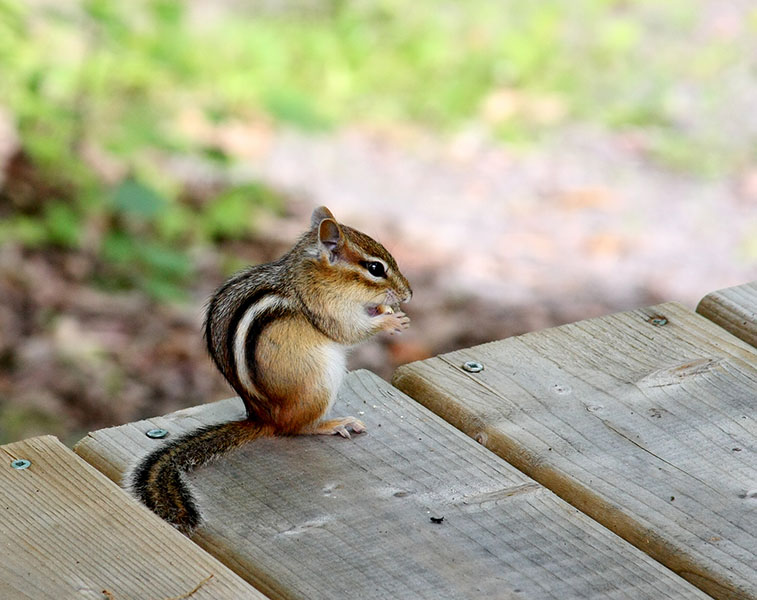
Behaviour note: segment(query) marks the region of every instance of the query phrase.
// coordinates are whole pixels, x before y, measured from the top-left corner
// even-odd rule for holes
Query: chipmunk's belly
[[[328,408],[330,409],[334,402],[346,372],[346,349],[343,345],[333,342],[322,346],[320,351],[322,355],[323,372],[322,377],[322,384],[329,392],[329,401]]]
[[[297,316],[277,320],[262,332],[256,355],[259,376],[258,385],[268,398],[281,405],[294,403],[307,405],[324,414],[333,403],[346,371],[346,347],[326,337]]]

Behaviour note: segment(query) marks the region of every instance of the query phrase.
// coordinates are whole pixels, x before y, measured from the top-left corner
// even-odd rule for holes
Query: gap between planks
[[[754,549],[757,545],[757,530],[750,514],[748,491],[757,485],[754,409],[754,390],[757,385],[757,356],[755,350],[703,318],[672,302],[664,305],[598,318],[496,342],[399,367],[393,381],[398,387],[567,500],[716,597],[742,600],[757,597]],[[471,360],[484,363],[483,372],[467,374],[461,364]]]

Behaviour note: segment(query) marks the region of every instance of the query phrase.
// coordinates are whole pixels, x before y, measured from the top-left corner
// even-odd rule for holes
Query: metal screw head
[[[461,367],[466,371],[472,373],[477,373],[483,371],[484,367],[481,363],[474,361],[466,361]]]
[[[17,470],[25,470],[31,466],[31,461],[24,459],[17,459],[10,463],[11,467]]]
[[[150,438],[155,439],[160,439],[166,437],[168,433],[168,431],[164,429],[156,428],[147,431],[145,435]]]
[[[654,315],[648,319],[648,322],[655,326],[663,326],[667,324],[668,322],[667,318],[661,315]]]

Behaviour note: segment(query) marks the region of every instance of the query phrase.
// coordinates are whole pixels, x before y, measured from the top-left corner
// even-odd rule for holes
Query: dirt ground
[[[693,308],[706,292],[757,278],[757,169],[743,169],[729,179],[712,180],[662,169],[646,157],[643,139],[577,127],[562,131],[537,151],[513,153],[469,130],[447,139],[410,129],[385,131],[356,128],[317,137],[287,130],[249,132],[256,149],[231,176],[237,180],[260,179],[289,198],[285,217],[265,217],[256,241],[224,249],[250,263],[270,260],[285,251],[307,224],[312,207],[326,203],[341,220],[377,237],[389,248],[414,287],[415,295],[407,310],[414,323],[402,336],[380,338],[354,350],[350,365],[389,377],[397,365],[454,349],[611,312],[675,299]],[[98,267],[96,258],[80,252],[30,251],[9,243],[0,247],[0,442],[53,432],[71,444],[91,430],[226,397],[231,393],[206,356],[200,332],[203,303],[221,281],[218,254],[196,256],[199,274],[187,306],[164,306],[135,293],[108,294],[86,284]],[[213,175],[196,165],[179,162],[169,165],[194,185]]]

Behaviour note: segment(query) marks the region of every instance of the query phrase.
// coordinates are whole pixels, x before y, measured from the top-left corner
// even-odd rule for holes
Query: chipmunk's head
[[[313,213],[311,219],[311,231],[316,241],[319,271],[326,279],[339,284],[338,288],[343,300],[360,303],[368,316],[375,316],[384,311],[386,306],[396,306],[411,299],[412,291],[407,280],[400,270],[393,256],[379,243],[367,235],[348,226],[338,223],[327,207],[319,207]]]

